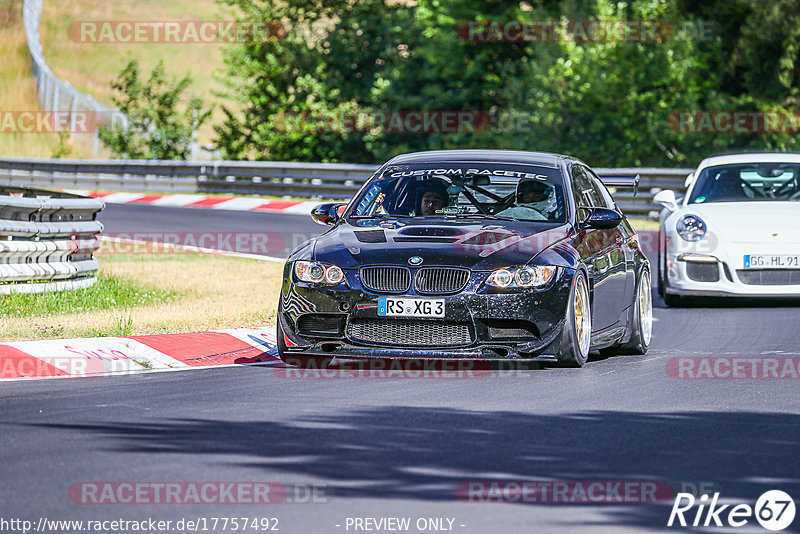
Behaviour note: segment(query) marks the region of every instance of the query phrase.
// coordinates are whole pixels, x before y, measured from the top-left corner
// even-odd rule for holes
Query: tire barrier
[[[99,265],[93,254],[101,245],[98,235],[104,227],[97,219],[97,214],[106,206],[102,200],[56,191],[20,187],[0,186],[0,295],[15,293],[37,293],[85,288],[94,284]]]

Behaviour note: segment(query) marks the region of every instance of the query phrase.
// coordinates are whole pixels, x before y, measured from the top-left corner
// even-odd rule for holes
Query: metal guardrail
[[[33,160],[0,157],[0,185],[21,185],[67,189],[169,193],[215,193],[343,199],[349,199],[379,167],[372,165],[277,162],[252,162],[230,161],[200,162],[133,160],[112,160],[108,161],[51,159]],[[595,169],[600,176],[629,176],[640,175],[639,192],[635,198],[633,192],[622,189],[615,192],[615,197],[623,211],[634,216],[656,218],[661,208],[652,202],[653,194],[662,189],[682,190],[685,177],[694,169],[624,168]]]
[[[98,102],[90,95],[82,93],[76,89],[67,81],[60,80],[53,72],[45,60],[39,30],[44,0],[24,0],[23,9],[23,22],[29,51],[31,55],[34,74],[36,78],[39,101],[42,109],[47,111],[70,112],[74,120],[79,113],[88,112],[106,125],[117,124],[127,131],[129,122],[127,117],[118,110],[103,105]],[[94,154],[98,154],[99,140],[95,132],[94,145]]]
[[[99,265],[92,255],[101,246],[97,235],[104,227],[96,218],[105,205],[101,200],[55,191],[29,188],[0,186],[0,295],[15,293],[38,293],[88,287],[94,284]]]
[[[653,196],[658,192],[665,189],[670,189],[678,192],[683,191],[686,178],[695,169],[689,168],[666,169],[662,168],[594,168],[601,178],[608,176],[632,176],[639,175],[638,193],[634,196],[633,191],[625,189],[617,189],[611,188],[615,200],[624,213],[636,217],[643,217],[657,221],[663,206],[653,203]]]

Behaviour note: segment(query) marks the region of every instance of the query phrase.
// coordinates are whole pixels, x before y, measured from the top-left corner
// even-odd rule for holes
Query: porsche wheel
[[[649,347],[652,336],[652,325],[653,321],[652,312],[652,298],[650,276],[649,270],[644,269],[641,274],[637,289],[632,320],[631,321],[631,335],[629,341],[621,345],[615,352],[619,354],[629,354],[642,355],[646,353]]]
[[[668,285],[666,265],[666,253],[663,256],[659,255],[658,282],[658,294],[663,297],[665,304],[670,307],[680,307],[683,303],[682,296],[671,294],[667,291]]]
[[[581,367],[587,362],[590,346],[592,325],[589,293],[585,275],[581,271],[577,271],[574,278],[570,293],[569,304],[560,347],[559,360],[568,366]]]

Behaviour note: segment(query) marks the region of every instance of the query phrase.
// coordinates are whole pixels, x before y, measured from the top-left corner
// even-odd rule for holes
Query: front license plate
[[[378,298],[378,316],[400,316],[423,317],[445,317],[445,299],[439,299],[392,298],[387,297]]]
[[[763,269],[776,268],[780,269],[793,268],[800,268],[800,255],[744,255],[744,269]]]

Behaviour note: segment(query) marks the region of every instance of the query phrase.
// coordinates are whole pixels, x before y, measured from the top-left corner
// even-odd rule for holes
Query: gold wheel
[[[589,303],[588,293],[584,279],[580,277],[575,289],[574,300],[575,323],[577,336],[579,343],[579,348],[581,355],[585,357],[589,351],[591,332],[591,315]]]

